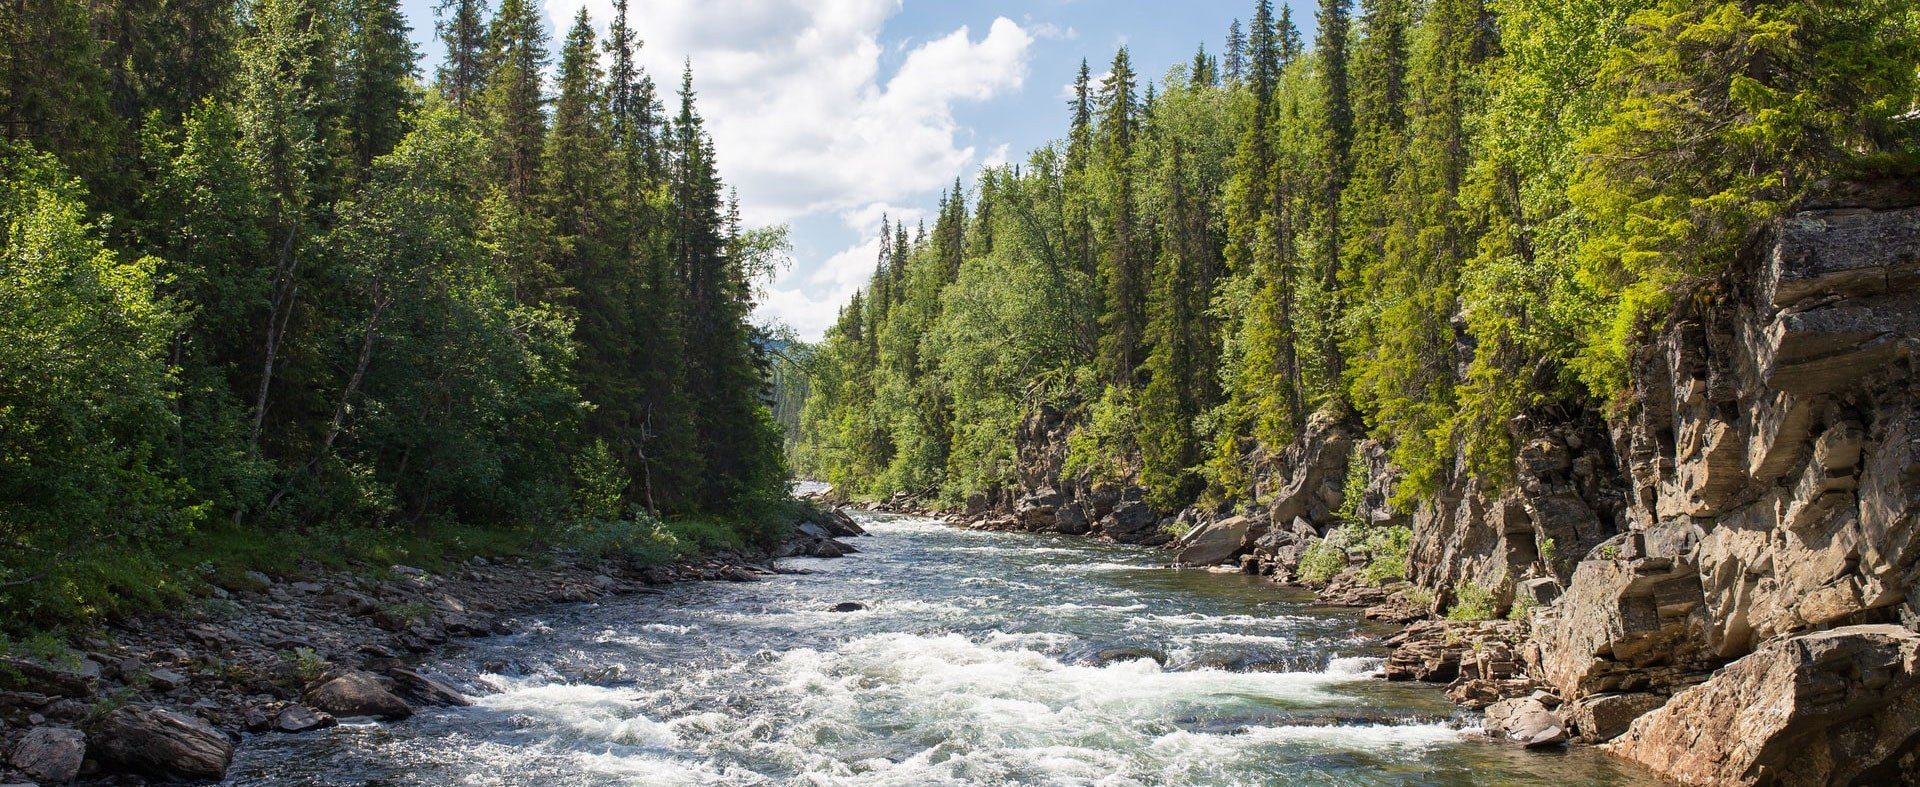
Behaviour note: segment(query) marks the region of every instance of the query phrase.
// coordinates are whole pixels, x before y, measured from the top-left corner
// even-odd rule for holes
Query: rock
[[[1169,538],[1159,527],[1159,517],[1148,504],[1138,500],[1119,503],[1108,516],[1100,521],[1100,530],[1111,539],[1119,543],[1145,544],[1162,543]]]
[[[1511,621],[1479,621],[1424,620],[1416,622],[1385,642],[1395,648],[1382,668],[1387,680],[1414,680],[1430,682],[1449,682],[1460,676],[1463,663],[1471,652],[1477,674],[1469,677],[1500,679],[1511,677],[1516,670],[1511,660],[1512,644],[1521,638],[1525,625]],[[1490,655],[1503,658],[1485,659]]]
[[[426,705],[463,707],[473,705],[472,701],[455,687],[441,680],[414,670],[402,668],[388,670],[388,675],[394,679],[401,694],[412,700]]]
[[[1484,727],[1488,733],[1523,745],[1528,748],[1541,748],[1556,745],[1567,741],[1565,726],[1558,715],[1537,699],[1529,697],[1498,701],[1485,708]]]
[[[1235,516],[1209,523],[1189,532],[1180,542],[1182,549],[1174,561],[1187,566],[1205,566],[1221,564],[1235,558],[1250,545],[1249,531],[1254,521],[1245,516]]]
[[[868,609],[868,605],[860,602],[847,601],[834,604],[829,611],[838,612],[853,612]]]
[[[280,732],[293,734],[335,726],[339,723],[333,716],[302,705],[288,705],[275,715],[270,727]]]
[[[127,705],[110,712],[88,732],[88,755],[110,766],[151,778],[165,780],[218,780],[223,778],[235,750],[227,737],[203,721],[155,706]]]
[[[1085,663],[1095,666],[1102,666],[1122,662],[1142,660],[1150,660],[1164,666],[1167,660],[1166,654],[1151,649],[1136,647],[1109,647],[1096,650],[1084,659]]]
[[[10,756],[11,765],[36,781],[51,784],[66,784],[78,776],[86,754],[86,735],[77,729],[46,727],[36,727],[25,734],[15,746]]]
[[[64,697],[85,698],[93,696],[99,682],[101,669],[98,664],[89,660],[82,660],[76,667],[56,666],[36,661],[14,657],[0,657],[0,682],[10,682],[12,675],[16,675],[25,682],[19,687],[35,693]]]
[[[185,675],[170,669],[163,669],[152,670],[146,676],[150,686],[158,691],[169,692],[188,684],[189,680]]]
[[[405,701],[391,692],[372,674],[356,670],[336,670],[326,674],[309,685],[305,693],[305,701],[317,709],[341,718],[370,717],[386,720],[401,720],[412,716],[413,710]]]
[[[1584,743],[1600,743],[1611,740],[1624,733],[1635,719],[1662,706],[1668,700],[1665,696],[1647,693],[1609,693],[1583,697],[1567,705],[1563,713],[1577,740]]]
[[[1053,528],[1054,532],[1070,535],[1083,535],[1091,531],[1093,526],[1083,506],[1077,503],[1070,503],[1059,508],[1055,511]]]
[[[1777,639],[1721,669],[1705,682],[1676,694],[1665,706],[1640,717],[1608,748],[1673,780],[1689,784],[1746,784],[1811,785],[1892,783],[1902,772],[1902,760],[1914,757],[1920,744],[1920,634],[1894,625],[1858,625]]]

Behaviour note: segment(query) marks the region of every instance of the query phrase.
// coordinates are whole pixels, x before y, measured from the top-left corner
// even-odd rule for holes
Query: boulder
[[[55,666],[36,661],[13,657],[0,657],[0,687],[12,682],[17,675],[22,687],[28,691],[47,695],[80,698],[92,697],[97,688],[101,674],[100,664],[84,659],[76,666]]]
[[[89,731],[89,755],[109,766],[159,780],[218,780],[223,778],[234,754],[234,747],[227,737],[203,721],[162,708],[142,705],[127,705],[110,712]]]
[[[1895,782],[1920,751],[1920,634],[1895,625],[1858,625],[1776,639],[1720,670],[1705,682],[1678,693],[1663,707],[1638,718],[1608,748],[1680,783],[1707,785],[1790,785],[1879,784]]]
[[[410,717],[413,711],[409,704],[391,692],[372,674],[356,670],[338,670],[326,674],[309,685],[305,693],[305,701],[310,705],[333,716],[346,718],[371,717],[386,720],[398,720]]]
[[[868,605],[861,602],[848,601],[837,603],[830,607],[830,611],[837,612],[853,612],[868,609]]]
[[[1483,725],[1488,734],[1521,744],[1528,748],[1541,748],[1565,743],[1567,737],[1565,724],[1557,714],[1538,698],[1526,697],[1498,701],[1486,707]]]
[[[86,735],[79,730],[67,728],[37,727],[27,732],[14,747],[9,759],[13,766],[36,781],[49,784],[65,784],[76,778],[84,761],[86,750]]]
[[[1111,539],[1119,543],[1149,544],[1166,540],[1167,536],[1159,529],[1159,517],[1148,504],[1138,500],[1119,503],[1108,516],[1101,521],[1101,530]]]
[[[1577,741],[1585,743],[1600,743],[1614,739],[1624,733],[1634,720],[1662,706],[1668,700],[1665,696],[1648,693],[1607,693],[1583,697],[1567,705],[1562,712]]]
[[[394,679],[401,694],[413,701],[428,705],[465,707],[474,704],[461,691],[444,681],[411,669],[396,668],[388,671],[388,675]]]
[[[1239,556],[1248,546],[1248,536],[1253,520],[1245,516],[1234,516],[1203,525],[1188,533],[1180,542],[1182,548],[1175,560],[1181,564],[1191,566],[1207,566],[1225,563]]]
[[[274,718],[271,723],[271,728],[280,732],[293,734],[336,726],[338,721],[330,715],[302,705],[295,704],[286,706]]]

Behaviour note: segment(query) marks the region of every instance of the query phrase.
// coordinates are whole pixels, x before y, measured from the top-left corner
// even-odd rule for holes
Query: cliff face
[[[1920,210],[1908,196],[1862,190],[1808,207],[1775,225],[1758,251],[1684,308],[1634,360],[1631,393],[1603,436],[1592,424],[1563,424],[1526,443],[1518,459],[1518,487],[1494,495],[1469,482],[1422,506],[1416,517],[1412,578],[1440,594],[1470,582],[1491,586],[1535,574],[1566,587],[1554,602],[1531,613],[1530,675],[1570,702],[1620,694],[1644,694],[1664,708],[1639,718],[1615,745],[1617,750],[1682,780],[1703,783],[1839,783],[1920,764],[1920,664],[1913,648],[1920,611],[1920,386]],[[1540,549],[1549,539],[1574,562],[1542,561]],[[1765,719],[1743,717],[1755,703],[1776,709]],[[1797,761],[1817,749],[1819,765]]]

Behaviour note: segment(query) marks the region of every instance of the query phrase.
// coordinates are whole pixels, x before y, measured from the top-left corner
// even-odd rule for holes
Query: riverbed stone
[[[1208,566],[1224,563],[1238,556],[1248,545],[1248,535],[1254,521],[1247,516],[1234,516],[1208,523],[1192,531],[1179,542],[1182,547],[1174,561],[1190,566]]]
[[[305,701],[317,709],[341,718],[371,717],[386,720],[398,720],[410,717],[413,711],[410,705],[390,691],[372,674],[357,670],[336,670],[311,683],[305,693]]]
[[[387,674],[394,679],[401,694],[414,701],[427,705],[464,707],[474,704],[466,695],[449,683],[416,670],[404,668],[389,669]]]
[[[202,720],[159,707],[143,705],[129,705],[113,710],[89,730],[89,754],[114,767],[151,778],[165,780],[218,780],[223,778],[235,750],[228,738]]]
[[[23,736],[15,746],[10,756],[12,765],[31,778],[46,784],[66,784],[78,776],[84,760],[86,749],[86,735],[78,729],[47,727],[36,727]]]
[[[284,708],[276,715],[271,723],[271,728],[280,732],[294,734],[336,726],[338,722],[334,717],[324,712],[318,711],[303,705],[293,704]]]

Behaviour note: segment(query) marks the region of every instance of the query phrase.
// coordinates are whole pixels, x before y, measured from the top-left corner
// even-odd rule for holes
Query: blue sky
[[[900,0],[631,0],[631,22],[646,42],[639,58],[662,85],[677,85],[680,62],[691,58],[702,109],[716,138],[723,175],[739,190],[747,221],[758,224],[788,223],[793,231],[793,264],[768,286],[757,318],[790,324],[803,339],[816,339],[872,268],[881,213],[915,220],[934,211],[942,190],[986,164],[1016,159],[1065,131],[1064,90],[1084,56],[1099,75],[1119,45],[1129,46],[1137,71],[1157,78],[1201,44],[1218,54],[1231,20],[1251,15],[1253,0],[1041,0],[1037,2]],[[613,0],[541,0],[556,44],[583,4],[603,31]],[[434,0],[403,0],[429,76],[442,51],[432,32]],[[1310,29],[1312,4],[1293,0],[1295,22]]]

